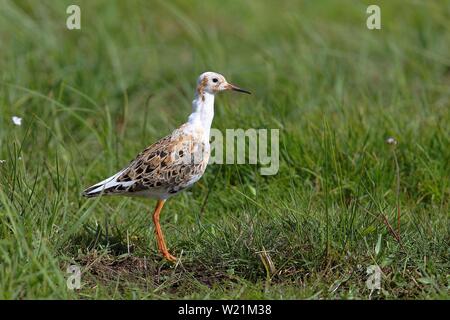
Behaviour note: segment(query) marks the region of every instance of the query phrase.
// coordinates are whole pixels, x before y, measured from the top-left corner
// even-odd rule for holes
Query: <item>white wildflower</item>
[[[18,126],[21,126],[22,122],[22,118],[15,116],[13,116],[12,119],[13,123]]]
[[[389,137],[386,141],[387,144],[392,145],[397,145],[397,140],[395,138],[391,137]]]

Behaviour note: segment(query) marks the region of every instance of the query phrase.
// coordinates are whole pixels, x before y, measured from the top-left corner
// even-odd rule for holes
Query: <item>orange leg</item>
[[[176,262],[176,257],[175,257],[169,253],[167,248],[159,221],[160,213],[165,202],[165,200],[158,200],[153,216],[153,220],[155,227],[156,234],[158,247],[160,251],[166,259],[172,262]]]

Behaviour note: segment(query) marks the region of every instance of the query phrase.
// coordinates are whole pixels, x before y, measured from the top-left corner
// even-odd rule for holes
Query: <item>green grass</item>
[[[66,30],[66,7],[74,1],[0,1],[0,160],[0,216],[0,299],[56,298],[85,299],[249,298],[298,299],[309,298],[342,299],[424,299],[449,298],[450,92],[450,7],[443,1],[381,1],[382,30],[370,31],[365,27],[367,2],[353,1],[108,1],[75,1],[80,5],[82,30]],[[205,70],[214,70],[255,93],[251,96],[221,94],[216,100],[215,128],[280,128],[280,170],[276,176],[261,176],[256,165],[211,165],[196,187],[167,201],[161,222],[170,248],[182,261],[175,267],[163,261],[158,253],[151,218],[154,200],[115,197],[86,200],[79,195],[83,189],[121,169],[141,150],[185,121],[190,112],[196,76]],[[371,293],[366,286],[366,267],[377,264],[383,271],[382,290]],[[82,267],[82,289],[73,291],[66,288],[66,268],[73,263]],[[401,212],[400,242],[396,237],[398,205]],[[398,140],[397,147],[388,146],[385,141],[390,135]],[[23,117],[23,126],[14,126],[11,116]],[[395,157],[399,167],[397,179]]]

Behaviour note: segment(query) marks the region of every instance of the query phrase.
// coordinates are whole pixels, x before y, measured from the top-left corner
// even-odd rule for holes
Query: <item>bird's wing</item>
[[[171,191],[176,192],[183,187],[183,183],[189,180],[196,175],[201,174],[204,169],[204,164],[200,161],[192,161],[193,155],[200,146],[196,146],[191,136],[183,134],[177,134],[176,130],[174,133],[161,139],[141,152],[128,166],[111,177],[85,190],[83,195],[90,197],[98,195],[101,193],[110,194],[127,194],[147,190],[151,191],[164,190],[170,193]]]

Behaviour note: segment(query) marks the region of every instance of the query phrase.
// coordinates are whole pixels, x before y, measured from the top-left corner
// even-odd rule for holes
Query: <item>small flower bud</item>
[[[392,145],[397,145],[397,143],[398,143],[396,139],[392,137],[389,137],[386,141],[387,144]]]

